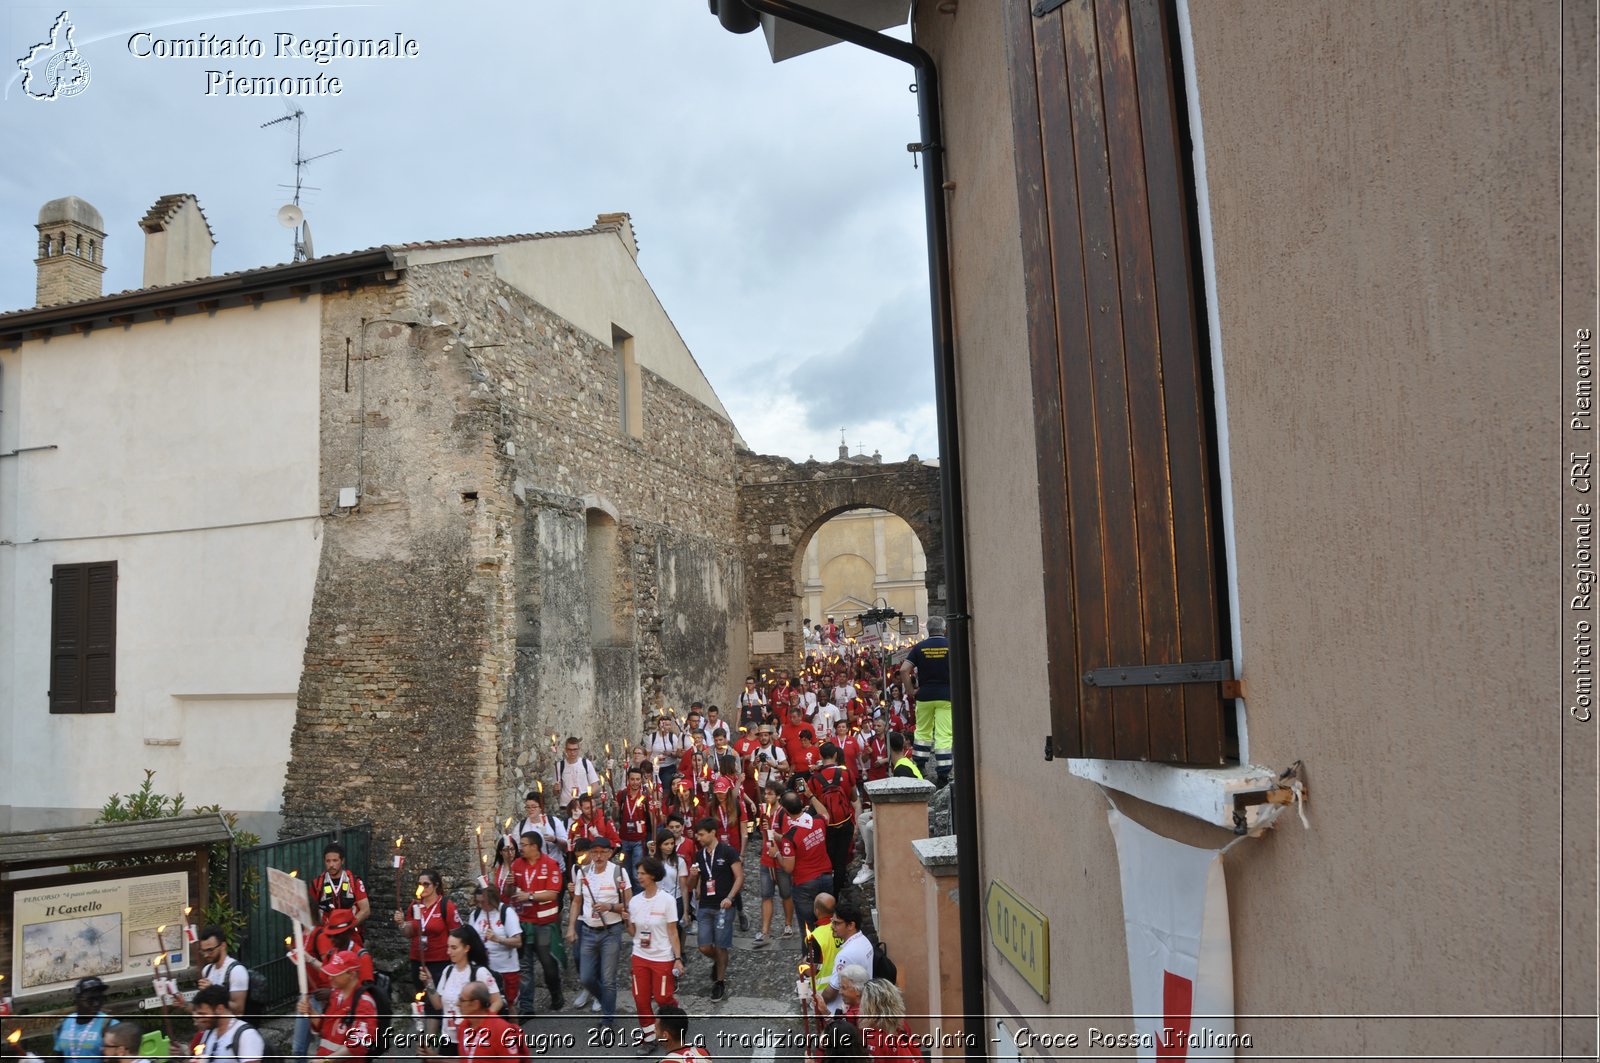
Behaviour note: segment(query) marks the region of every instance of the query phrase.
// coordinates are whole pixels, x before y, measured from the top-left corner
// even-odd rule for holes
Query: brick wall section
[[[902,517],[919,537],[927,558],[926,582],[931,611],[942,613],[945,599],[943,542],[939,498],[939,469],[916,462],[885,464],[796,462],[741,450],[738,456],[738,512],[743,541],[748,610],[752,630],[783,631],[785,643],[784,655],[751,655],[751,667],[790,667],[801,652],[798,567],[811,536],[830,518],[847,510],[868,507],[881,508]]]
[[[584,735],[592,752],[639,735],[644,710],[710,696],[747,667],[743,555],[736,537],[733,427],[653,373],[643,372],[644,439],[621,432],[615,351],[499,280],[485,257],[410,268],[398,284],[323,299],[322,506],[327,519],[284,802],[287,833],[371,819],[380,852],[404,834],[410,871],[435,864],[455,883],[476,873],[472,827],[490,829],[520,805],[522,793],[552,775],[551,733]],[[598,646],[591,637],[585,512],[593,505],[616,513],[615,635]],[[339,487],[361,485],[359,508],[335,512]],[[375,869],[369,886],[378,897],[393,897],[388,869]]]

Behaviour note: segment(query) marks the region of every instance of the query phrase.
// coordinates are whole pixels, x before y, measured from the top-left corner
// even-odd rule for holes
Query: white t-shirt
[[[624,917],[619,913],[608,910],[596,915],[594,905],[610,906],[622,903],[622,887],[627,881],[620,865],[608,862],[598,873],[587,864],[573,876],[573,890],[581,905],[580,918],[587,925],[594,927],[621,923]]]
[[[851,964],[858,964],[870,972],[873,968],[874,947],[867,935],[859,931],[842,943],[835,957],[833,971],[828,980],[827,984],[837,991],[840,987],[840,974],[845,967]],[[830,1007],[831,1014],[844,1010],[845,1005],[842,995],[835,998]]]
[[[827,740],[831,740],[834,723],[845,716],[844,710],[831,703],[825,703],[819,706],[813,722],[819,734],[829,736]]]
[[[842,708],[847,705],[850,700],[856,696],[856,689],[853,684],[847,682],[843,685],[833,687],[832,696],[834,704]]]
[[[445,1040],[454,1043],[457,1039],[458,1028],[461,1021],[459,1002],[461,991],[472,981],[483,982],[491,995],[500,993],[498,984],[489,971],[479,967],[475,978],[470,962],[466,970],[459,969],[453,964],[447,965],[434,987],[441,1000],[442,1021],[441,1032]]]
[[[229,1020],[228,1028],[222,1031],[212,1030],[205,1034],[203,1056],[207,1061],[229,1059],[241,1061],[258,1061],[264,1058],[264,1042],[260,1033],[237,1018]]]
[[[775,743],[771,746],[759,746],[750,753],[756,765],[756,776],[758,787],[764,787],[766,783],[773,775],[775,765],[787,765],[787,756],[782,747]]]
[[[654,897],[647,897],[642,893],[633,897],[628,905],[629,917],[634,927],[632,956],[645,960],[670,962],[674,955],[667,925],[677,923],[677,908],[675,899],[658,887]]]
[[[521,932],[521,926],[514,909],[509,905],[503,905],[499,911],[485,911],[480,908],[471,913],[470,923],[484,941],[490,961],[490,969],[496,973],[516,972],[520,970],[520,957],[518,951],[511,946],[492,941],[490,935],[497,937],[517,937]]]
[[[684,858],[675,854],[671,859],[661,859],[665,874],[659,885],[660,890],[676,899],[682,897],[681,884],[688,874],[687,862]]]
[[[220,965],[207,963],[200,972],[200,978],[214,985],[225,986],[230,995],[235,992],[248,992],[249,984],[249,972],[243,963],[230,957]]]

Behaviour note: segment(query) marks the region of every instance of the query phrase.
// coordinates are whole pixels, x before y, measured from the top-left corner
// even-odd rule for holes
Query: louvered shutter
[[[117,606],[117,562],[55,565],[52,572],[51,653],[49,711],[53,713],[109,713],[115,710],[115,661]]]
[[[1157,685],[1090,685],[1084,678],[1102,668],[1101,681],[1150,679],[1130,669],[1220,661],[1223,641],[1214,499],[1216,487],[1208,357],[1202,345],[1185,128],[1174,14],[1170,0],[1068,0],[1054,4],[1005,0],[1035,410],[1054,746],[1068,756],[1216,765],[1226,758],[1225,702],[1218,682]]]

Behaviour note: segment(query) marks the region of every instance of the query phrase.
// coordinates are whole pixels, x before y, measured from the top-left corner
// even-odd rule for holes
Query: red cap
[[[323,965],[323,973],[330,978],[357,970],[359,966],[359,957],[354,951],[347,950],[334,953]]]
[[[356,924],[353,910],[342,908],[335,908],[328,912],[323,919],[323,927],[333,933],[339,933],[354,928]]]

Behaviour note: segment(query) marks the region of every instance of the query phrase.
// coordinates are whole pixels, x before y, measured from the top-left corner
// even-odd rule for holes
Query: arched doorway
[[[901,516],[880,508],[864,507],[838,513],[825,520],[804,542],[796,544],[796,585],[802,622],[821,623],[831,615],[841,620],[880,606],[925,619],[928,611],[927,568],[926,551],[912,528]]]

